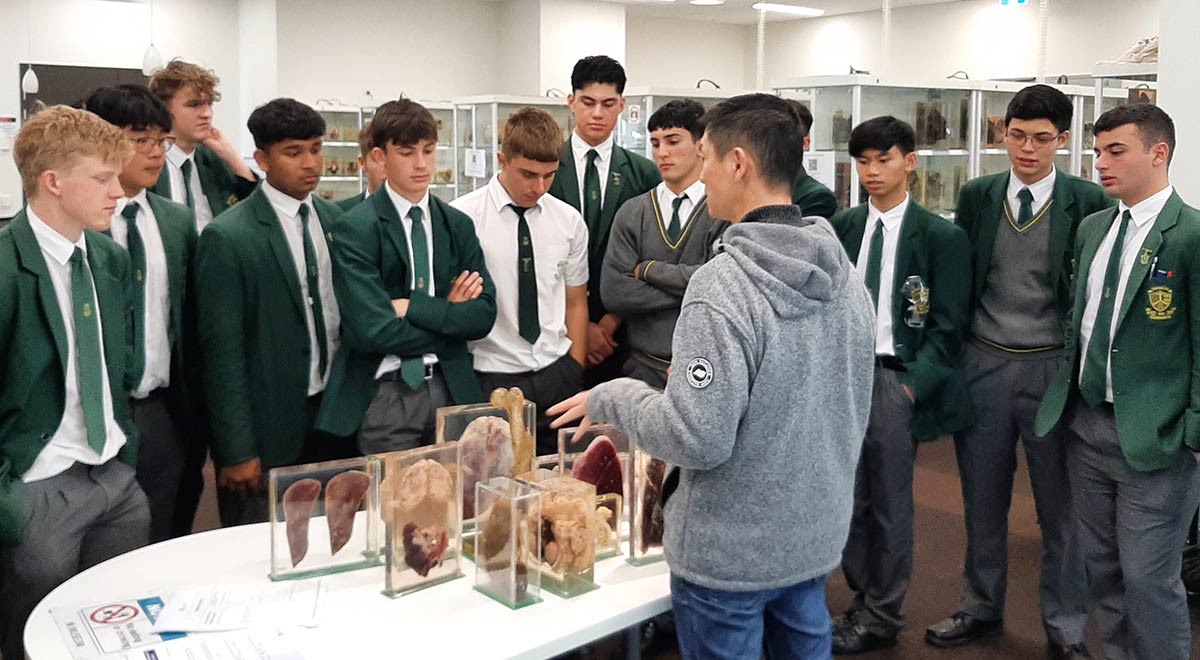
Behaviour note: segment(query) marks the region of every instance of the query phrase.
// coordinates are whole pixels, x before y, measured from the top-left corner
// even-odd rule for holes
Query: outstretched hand
[[[585,390],[547,409],[546,414],[551,417],[559,416],[551,422],[551,429],[558,429],[575,420],[580,420],[579,429],[572,438],[571,442],[576,442],[591,425],[591,421],[587,414],[587,403],[591,390]]]

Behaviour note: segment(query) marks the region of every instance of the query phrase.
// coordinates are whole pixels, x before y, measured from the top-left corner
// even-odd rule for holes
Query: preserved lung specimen
[[[642,510],[642,536],[641,543],[643,552],[654,546],[661,545],[663,533],[662,486],[667,466],[662,460],[652,458],[645,463],[646,469],[644,482],[645,488],[641,495],[643,503]]]
[[[583,454],[574,463],[572,470],[572,477],[596,486],[597,495],[611,494],[623,495],[623,473],[616,446],[608,436],[601,435],[593,440]]]
[[[453,478],[447,468],[437,461],[424,459],[409,466],[398,476],[385,479],[381,487],[383,520],[395,530],[402,530],[402,542],[405,549],[405,562],[422,576],[426,576],[431,568],[439,565],[448,547],[447,519],[450,515],[455,494]]]
[[[509,423],[498,417],[486,416],[473,420],[466,428],[460,438],[462,456],[463,518],[467,519],[475,517],[475,486],[478,481],[485,481],[497,476],[511,476],[513,472],[513,445]]]
[[[525,398],[520,388],[513,387],[508,389],[498,388],[490,395],[490,404],[507,412],[510,426],[513,449],[513,474],[523,474],[533,469],[533,461],[535,450],[534,438],[527,430],[524,414]]]
[[[325,490],[325,513],[329,531],[331,554],[336,554],[349,540],[353,532],[354,518],[361,506],[372,481],[370,476],[360,470],[350,470],[335,476],[328,481]]]
[[[321,488],[320,482],[314,479],[306,478],[295,482],[284,491],[283,503],[288,543],[293,567],[299,564],[305,557],[308,549],[308,528]]]

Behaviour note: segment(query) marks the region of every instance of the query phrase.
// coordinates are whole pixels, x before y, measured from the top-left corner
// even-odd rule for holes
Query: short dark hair
[[[169,133],[172,126],[172,119],[166,104],[144,86],[133,84],[122,84],[95,89],[83,102],[83,108],[97,115],[109,123],[121,128],[129,128],[136,131],[142,131],[155,127]]]
[[[1166,112],[1157,106],[1146,103],[1138,103],[1116,107],[1103,113],[1094,124],[1093,132],[1096,137],[1101,133],[1113,130],[1127,124],[1132,124],[1136,126],[1143,142],[1147,149],[1155,144],[1162,142],[1168,144],[1168,164],[1174,155],[1176,145],[1175,126],[1173,120]]]
[[[796,112],[800,120],[802,132],[802,137],[808,137],[813,123],[813,116],[808,107],[798,100],[791,99],[787,99]]]
[[[791,186],[801,172],[802,160],[795,155],[803,152],[803,138],[800,131],[800,119],[792,104],[777,96],[761,93],[737,96],[723,101],[708,111],[703,118],[705,133],[718,158],[723,158],[733,147],[741,147],[750,153],[769,187]]]
[[[375,145],[371,135],[371,120],[368,119],[360,131],[358,141],[361,157],[366,158],[372,150]]]
[[[595,55],[582,58],[575,64],[571,76],[572,91],[577,91],[590,84],[611,84],[615,86],[618,93],[623,94],[626,83],[626,74],[622,65],[613,58],[603,55]]]
[[[877,150],[882,153],[890,150],[893,146],[898,147],[902,154],[906,155],[916,150],[915,131],[911,125],[892,116],[882,116],[870,119],[861,123],[852,130],[849,141],[849,152],[852,158],[858,158],[867,150]]]
[[[394,144],[401,147],[411,147],[424,140],[438,141],[438,129],[436,120],[426,107],[401,95],[399,99],[382,104],[376,111],[370,123],[371,138],[375,146],[386,151],[389,144]]]
[[[312,108],[298,101],[288,98],[277,98],[255,109],[250,115],[247,121],[247,127],[258,149],[265,150],[274,145],[287,140],[308,140],[324,136],[326,124],[321,115]]]
[[[678,99],[669,102],[661,107],[652,114],[647,123],[647,130],[651,132],[662,129],[678,128],[688,131],[696,141],[703,135],[701,121],[706,111],[699,102],[689,99]]]
[[[1036,84],[1024,88],[1015,94],[1007,106],[1005,118],[1006,127],[1013,119],[1027,120],[1048,119],[1060,133],[1070,129],[1074,109],[1071,100],[1063,92],[1048,85]]]

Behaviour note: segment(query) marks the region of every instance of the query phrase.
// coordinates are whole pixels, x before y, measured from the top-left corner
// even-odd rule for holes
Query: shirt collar
[[[873,225],[877,219],[881,219],[887,232],[893,231],[902,221],[910,201],[909,195],[907,194],[902,202],[886,212],[879,211],[869,199],[868,206],[869,211],[868,215],[869,225]]]
[[[405,218],[414,204],[402,196],[393,189],[389,182],[385,181],[383,185],[386,189],[388,195],[401,219]],[[429,220],[429,193],[427,189],[421,201],[415,206],[419,206],[425,214],[425,219]]]
[[[1028,188],[1033,196],[1033,205],[1039,205],[1050,196],[1053,190],[1057,173],[1057,168],[1053,167],[1047,176],[1032,184],[1027,185],[1019,179],[1014,171],[1010,169],[1009,181],[1007,194],[1009,199],[1016,198],[1018,192],[1023,188]]]
[[[261,185],[264,193],[275,210],[284,216],[290,218],[297,218],[301,205],[309,205],[311,214],[311,193],[302,200],[297,199],[276,189],[264,180]]]
[[[516,204],[502,184],[498,181],[498,175],[493,175],[488,185],[489,197],[495,209],[498,213],[503,211],[505,207],[511,204]],[[532,208],[541,209],[541,197]]]
[[[1119,203],[1119,215],[1127,210],[1131,212],[1133,222],[1139,227],[1156,218],[1161,212],[1163,208],[1174,192],[1173,186],[1169,185],[1163,190],[1131,207],[1122,202]]]
[[[572,131],[571,140],[573,152],[577,161],[581,161],[586,163],[586,155],[589,150],[594,149],[598,152],[598,160],[606,162],[609,162],[614,144],[614,139],[611,133],[604,141],[594,147],[590,145],[579,136],[577,132]]]
[[[138,203],[140,211],[148,209],[148,199],[146,189],[142,189],[140,192],[132,197],[124,197],[118,200],[116,208],[113,215],[114,218],[121,215],[125,207],[132,202]]]
[[[60,265],[68,264],[76,248],[81,249],[86,257],[87,249],[85,234],[81,234],[78,241],[72,242],[57,231],[53,229],[35,214],[31,207],[27,206],[26,212],[32,230],[40,248],[47,253]]]
[[[184,162],[192,159],[195,154],[195,150],[190,154],[185,153],[176,143],[166,152],[166,157],[171,164],[177,168],[180,168]]]

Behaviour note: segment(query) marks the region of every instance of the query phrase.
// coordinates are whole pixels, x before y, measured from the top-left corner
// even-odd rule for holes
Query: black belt
[[[395,370],[382,374],[375,379],[380,382],[403,382],[402,369],[398,367]],[[441,373],[441,369],[440,362],[429,364],[424,364],[424,380],[428,381],[432,379],[435,373]]]
[[[907,370],[902,361],[897,356],[881,355],[877,355],[875,359],[876,366],[899,372],[906,372]]]

